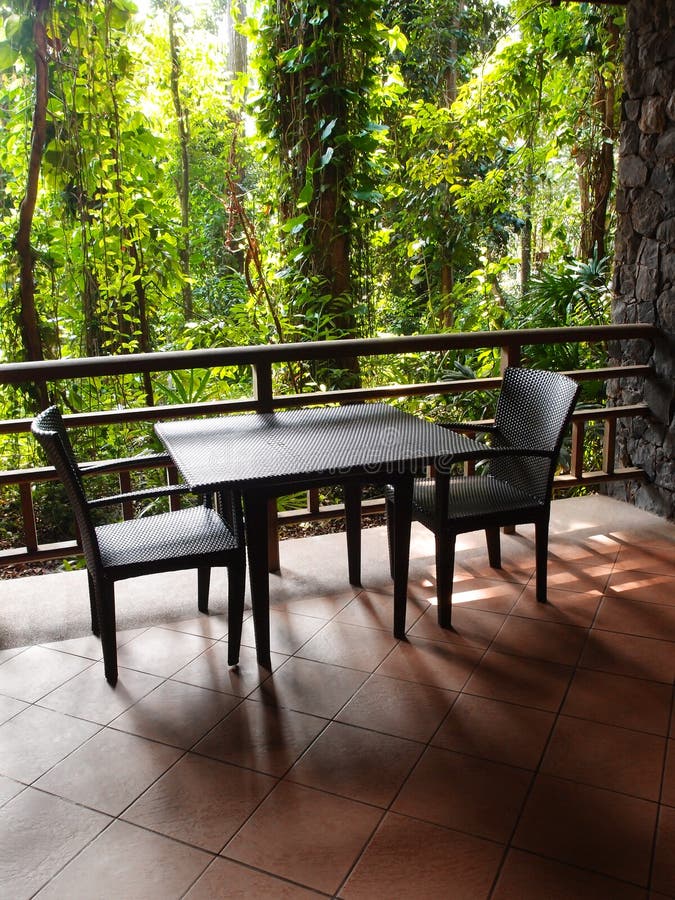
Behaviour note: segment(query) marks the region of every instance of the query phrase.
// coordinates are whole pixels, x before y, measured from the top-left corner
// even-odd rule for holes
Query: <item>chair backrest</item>
[[[550,501],[553,480],[565,430],[570,420],[580,389],[576,382],[559,373],[539,370],[510,367],[505,371],[494,422],[499,429],[500,441],[509,446],[549,451],[553,458],[521,457],[504,458],[491,461],[489,468],[490,474],[514,485],[527,493],[541,503]]]
[[[92,521],[80,472],[60,411],[56,406],[52,406],[39,414],[31,423],[31,431],[44,449],[49,462],[53,465],[65,489],[73,511],[79,532],[85,558],[88,568],[95,569],[101,566],[100,554],[94,526]]]

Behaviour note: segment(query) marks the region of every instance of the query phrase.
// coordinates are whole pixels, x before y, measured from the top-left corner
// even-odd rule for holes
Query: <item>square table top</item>
[[[413,467],[434,463],[440,465],[459,459],[477,459],[486,455],[486,446],[385,403],[373,403],[326,407],[299,408],[270,413],[234,414],[212,418],[156,423],[155,430],[189,486],[196,491],[210,490],[225,485],[248,487],[281,484],[285,481],[321,478],[339,481],[340,476],[372,475],[374,480],[410,472]]]

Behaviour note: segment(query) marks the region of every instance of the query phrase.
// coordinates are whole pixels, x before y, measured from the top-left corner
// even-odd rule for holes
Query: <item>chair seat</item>
[[[155,563],[164,560],[220,553],[237,548],[237,542],[228,527],[214,510],[202,505],[181,510],[99,526],[96,530],[102,562],[105,569]]]
[[[454,520],[485,515],[491,517],[500,513],[543,507],[544,503],[529,495],[513,485],[490,476],[469,476],[450,479],[449,484],[448,513],[449,519]],[[423,521],[433,518],[435,503],[435,485],[433,479],[423,479],[415,482],[413,496],[413,518],[419,518]]]

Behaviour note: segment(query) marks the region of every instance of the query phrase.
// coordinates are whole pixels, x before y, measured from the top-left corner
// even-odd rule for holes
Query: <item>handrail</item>
[[[660,340],[660,332],[654,325],[638,324],[441,334],[220,348],[80,359],[68,359],[0,364],[0,384],[46,383],[97,376],[133,374],[216,367],[249,366],[253,369],[253,396],[189,404],[104,410],[69,415],[65,417],[68,428],[117,423],[150,422],[160,419],[250,411],[264,412],[314,404],[357,402],[429,395],[448,395],[497,388],[502,378],[469,379],[459,378],[431,382],[292,394],[274,394],[272,371],[273,364],[326,359],[426,353],[501,347],[501,367],[520,364],[522,347],[544,344],[644,340],[654,345]],[[641,470],[615,468],[614,455],[617,419],[650,414],[645,403],[627,407],[600,407],[576,410],[572,422],[572,456],[569,474],[558,476],[555,483],[559,488],[645,478]],[[51,469],[42,467],[0,473],[0,487],[19,487],[25,546],[0,552],[0,565],[74,554],[78,548],[72,541],[40,546],[37,535],[31,485],[56,479]],[[603,468],[596,472],[585,472],[583,464],[585,425],[589,421],[604,422]],[[627,367],[611,366],[565,373],[577,381],[604,380],[615,378],[650,378],[653,372],[648,364]],[[306,521],[340,514],[341,506],[319,507],[317,492],[309,498],[307,509],[280,514],[283,521]],[[152,458],[142,456],[132,460],[109,461],[106,470],[117,473],[121,490],[128,490],[132,472],[153,466]],[[31,418],[0,421],[0,435],[24,433],[30,429]],[[375,501],[364,504],[364,513],[380,511],[382,506]],[[176,470],[166,467],[166,477],[173,484],[177,479]],[[123,514],[128,517],[134,513],[127,505]]]

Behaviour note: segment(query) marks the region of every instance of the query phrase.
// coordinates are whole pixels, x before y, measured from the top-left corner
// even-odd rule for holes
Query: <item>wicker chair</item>
[[[489,562],[492,568],[501,568],[500,527],[531,523],[535,524],[536,597],[539,602],[546,602],[547,581],[548,534],[552,483],[565,430],[570,420],[579,391],[578,385],[566,376],[552,372],[508,367],[505,373],[493,425],[482,426],[477,430],[491,435],[490,445],[486,445],[487,473],[451,479],[447,473],[436,473],[436,478],[416,480],[413,499],[413,517],[435,533],[438,618],[440,627],[451,628],[452,589],[456,535],[485,529]],[[392,512],[393,492],[387,491],[387,512]],[[391,532],[388,528],[390,561],[393,553]]]
[[[188,491],[184,486],[168,486],[88,500],[84,489],[81,472],[105,471],[106,463],[78,466],[59,410],[53,405],[34,418],[31,430],[44,449],[64,486],[74,514],[88,571],[92,631],[101,638],[106,680],[114,686],[118,678],[114,587],[115,581],[142,575],[193,568],[198,568],[198,610],[207,613],[211,566],[228,566],[229,656],[238,655],[244,608],[245,574],[245,550],[241,519],[241,504],[223,495],[221,505],[228,499],[230,525],[208,504],[94,527],[89,511],[103,506]]]

